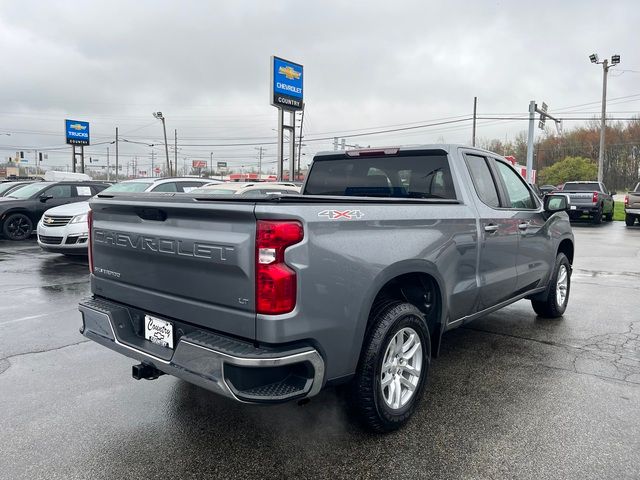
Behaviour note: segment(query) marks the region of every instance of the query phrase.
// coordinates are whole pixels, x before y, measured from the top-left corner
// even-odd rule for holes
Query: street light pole
[[[609,68],[607,58],[602,62],[603,70],[603,82],[601,114],[601,126],[599,146],[598,173],[598,182],[603,182],[604,148],[605,150],[606,117],[606,99],[608,70]]]
[[[168,148],[167,135],[166,129],[165,118],[162,113],[163,112],[154,112],[153,114],[156,119],[160,119],[162,121],[164,137],[165,145],[166,160],[167,168],[168,175],[171,176],[171,164],[170,164]]]
[[[607,82],[607,75],[610,68],[620,63],[620,55],[613,55],[611,58],[611,63],[610,65],[608,59],[604,59],[603,61],[599,61],[597,54],[591,54],[589,57],[590,61],[595,64],[601,64],[603,68],[603,84],[602,95],[601,118],[601,124],[599,148],[598,169],[598,183],[603,181],[604,158],[605,146],[606,120],[606,104]]]

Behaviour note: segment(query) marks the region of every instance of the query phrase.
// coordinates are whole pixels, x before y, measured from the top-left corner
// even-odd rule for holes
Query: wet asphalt
[[[599,226],[575,225],[576,255],[569,308],[562,320],[539,320],[525,300],[445,335],[440,358],[433,362],[427,392],[412,422],[401,431],[381,436],[366,434],[348,417],[342,393],[329,389],[304,406],[289,404],[267,407],[240,405],[166,375],[154,381],[133,381],[129,372],[135,362],[88,341],[78,333],[80,318],[76,305],[89,291],[86,261],[42,252],[33,240],[16,244],[0,239],[0,479],[247,478],[494,478],[553,479],[640,478],[640,227],[628,228],[617,222]]]

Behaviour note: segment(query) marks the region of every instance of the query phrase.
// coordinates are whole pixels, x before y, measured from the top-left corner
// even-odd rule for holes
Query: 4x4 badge
[[[331,220],[335,220],[344,219],[348,220],[355,219],[359,219],[363,217],[364,213],[359,210],[346,210],[342,211],[336,210],[324,210],[318,213],[318,217],[326,217]]]

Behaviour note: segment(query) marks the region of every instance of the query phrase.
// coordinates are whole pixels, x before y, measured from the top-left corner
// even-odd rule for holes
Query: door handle
[[[529,223],[527,222],[523,222],[518,225],[518,229],[523,231],[527,229],[529,227]]]
[[[490,225],[485,225],[484,228],[485,232],[491,233],[495,233],[498,230],[499,226],[494,224],[488,224]]]

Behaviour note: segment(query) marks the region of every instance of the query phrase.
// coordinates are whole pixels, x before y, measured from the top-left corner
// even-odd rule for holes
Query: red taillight
[[[596,190],[594,193],[593,191],[592,203],[597,203],[598,201],[598,193]]]
[[[627,207],[629,203],[629,196],[627,195],[625,195],[624,199],[624,203],[625,207]]]
[[[93,219],[93,215],[92,210],[89,210],[87,215],[88,229],[88,257],[89,269],[91,273],[94,273],[93,257],[92,246],[92,239]]]
[[[300,242],[304,236],[302,224],[297,221],[271,221],[259,220],[257,224],[256,245],[256,309],[259,314],[281,314],[290,312],[295,308],[296,300],[296,273],[284,261],[285,248]]]

